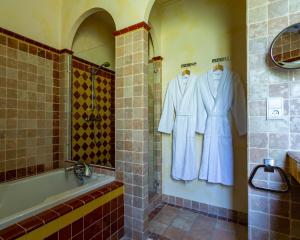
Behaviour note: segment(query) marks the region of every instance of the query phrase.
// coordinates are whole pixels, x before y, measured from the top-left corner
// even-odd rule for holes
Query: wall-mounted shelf
[[[300,182],[300,152],[288,152],[289,167],[289,171],[290,173],[299,184]]]

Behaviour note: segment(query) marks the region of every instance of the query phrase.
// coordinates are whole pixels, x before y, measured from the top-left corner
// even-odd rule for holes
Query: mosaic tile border
[[[56,206],[43,212],[8,227],[0,231],[0,240],[11,240],[19,238],[24,235],[29,233],[36,229],[53,221],[87,204],[92,201],[101,197],[108,193],[113,191],[123,186],[123,183],[115,181],[99,188],[89,192],[76,198],[70,200],[62,204]],[[124,212],[124,196],[120,195],[119,197],[114,199],[111,203],[109,201],[109,208],[105,205],[103,205],[103,212],[111,211],[108,209],[118,209],[117,215],[123,216]],[[124,222],[124,218],[120,223],[120,228],[122,228],[121,222]],[[67,239],[69,238],[60,238],[60,240]],[[86,217],[84,217],[83,221],[86,221]],[[76,229],[77,232],[81,230]],[[84,227],[87,227],[86,223]]]
[[[165,195],[163,195],[162,199],[163,203],[168,205],[177,207],[194,211],[203,215],[210,217],[215,218],[229,222],[237,223],[241,225],[248,225],[248,214],[234,210],[215,206],[198,202],[185,199],[173,196]],[[154,218],[157,213],[154,209],[154,217],[151,212],[149,218]]]

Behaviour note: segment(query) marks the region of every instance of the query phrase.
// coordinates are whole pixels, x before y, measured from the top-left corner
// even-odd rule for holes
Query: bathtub
[[[114,177],[102,174],[94,173],[91,178],[85,178],[83,185],[75,176],[72,171],[66,173],[64,169],[57,170],[31,177],[6,183],[0,184],[0,230],[5,228],[24,219],[26,219],[54,206],[62,203],[107,184],[114,181]]]

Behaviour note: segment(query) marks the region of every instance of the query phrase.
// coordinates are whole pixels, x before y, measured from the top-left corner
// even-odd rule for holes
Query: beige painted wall
[[[197,66],[191,69],[193,73],[198,74],[203,73],[212,68],[211,60],[218,57],[231,56],[232,60],[231,68],[239,74],[244,82],[246,82],[246,5],[245,1],[237,0],[224,1],[220,0],[208,1],[210,0],[189,0],[189,5],[183,0],[175,0],[173,3],[165,5],[155,5],[149,20],[155,34],[153,35],[155,43],[162,43],[159,49],[155,54],[163,56],[163,92],[165,92],[168,81],[175,77],[180,71],[180,65],[184,63],[197,61]],[[235,175],[236,184],[234,188],[224,186],[217,184],[209,184],[204,181],[197,180],[187,183],[172,180],[170,176],[171,168],[171,137],[163,133],[163,193],[205,203],[228,208],[233,208],[238,210],[247,211],[247,166],[246,137],[240,138],[235,136],[234,146],[236,151],[235,158]],[[202,143],[202,136],[197,135],[197,147],[198,165],[199,169]]]
[[[85,18],[101,9],[105,9],[113,18],[115,22],[117,30],[134,24],[143,21],[147,21],[150,10],[155,0],[76,0],[76,3],[72,0],[1,0],[0,7],[0,26],[38,41],[56,48],[66,48],[70,49],[76,32],[79,26]]]
[[[72,48],[74,55],[94,63],[100,65],[106,61],[111,63],[110,69],[114,69],[115,57],[115,38],[112,33],[115,31],[115,25],[113,20],[109,14],[105,11],[101,11],[94,14],[88,17],[80,26],[74,38]]]
[[[1,0],[0,5],[0,26],[7,29],[35,40],[51,46],[59,49],[60,44],[61,34],[61,11],[62,9],[61,0]]]
[[[71,45],[73,37],[76,31],[82,20],[84,20],[86,16],[96,11],[100,8],[104,9],[111,14],[115,22],[117,30],[124,28],[142,21],[147,21],[147,17],[149,13],[154,0],[95,0],[91,1],[81,0],[77,0],[75,5],[73,0],[63,0],[62,9],[63,13],[62,20],[63,24],[62,29],[63,34],[62,37],[62,46],[67,48]]]

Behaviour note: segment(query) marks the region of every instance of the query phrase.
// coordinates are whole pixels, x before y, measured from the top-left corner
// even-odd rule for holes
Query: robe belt
[[[227,117],[228,115],[228,113],[224,114],[220,114],[210,113],[209,112],[208,117]]]
[[[194,114],[186,113],[176,113],[177,118],[179,116],[191,116]]]

